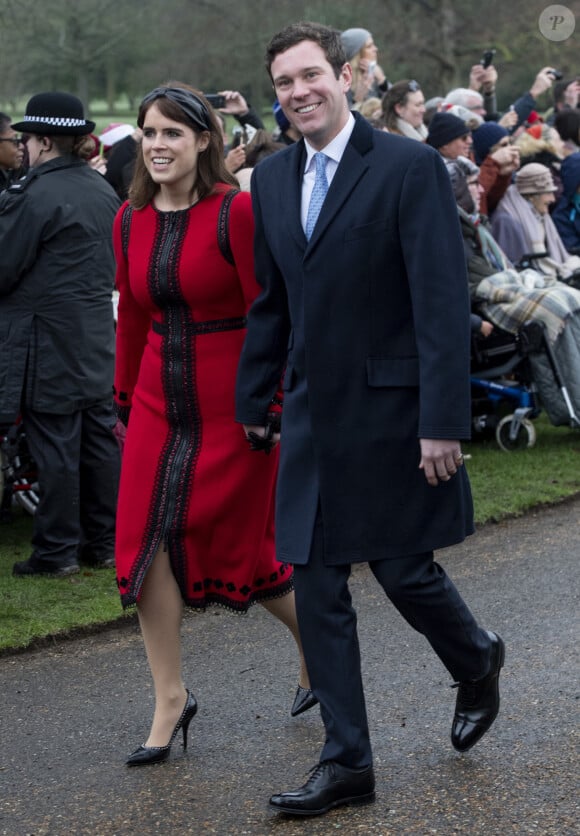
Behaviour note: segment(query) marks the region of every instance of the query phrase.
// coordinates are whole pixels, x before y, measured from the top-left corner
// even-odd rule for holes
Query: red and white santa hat
[[[132,125],[121,123],[110,123],[99,136],[99,140],[103,145],[105,149],[109,148],[118,142],[134,133],[135,129]]]

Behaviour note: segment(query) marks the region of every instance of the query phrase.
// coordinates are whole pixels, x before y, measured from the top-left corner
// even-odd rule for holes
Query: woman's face
[[[360,57],[368,61],[377,61],[378,50],[371,36],[365,44],[360,53]]]
[[[555,197],[553,191],[544,193],[527,196],[529,201],[540,215],[546,215],[549,211],[550,205],[554,203]]]
[[[209,146],[209,132],[197,133],[187,125],[173,120],[163,115],[155,102],[147,111],[143,125],[142,152],[145,165],[152,179],[162,188],[190,192],[196,180],[199,154]]]
[[[563,158],[565,157],[565,144],[557,130],[551,126],[548,133],[548,141],[552,147],[552,148],[558,157]]]
[[[479,182],[479,175],[468,176],[467,183],[468,189],[474,204],[474,211],[479,213],[480,209],[481,199],[484,190],[483,186]]]
[[[399,117],[410,124],[415,129],[419,128],[423,121],[423,116],[425,112],[424,100],[424,96],[421,90],[407,93],[406,104],[395,105],[395,109]]]

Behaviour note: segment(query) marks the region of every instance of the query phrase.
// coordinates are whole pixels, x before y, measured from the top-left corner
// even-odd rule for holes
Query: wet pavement
[[[277,814],[266,805],[271,793],[300,786],[317,760],[323,733],[318,707],[294,720],[288,715],[296,686],[297,664],[292,638],[259,606],[244,618],[219,610],[189,615],[183,624],[185,679],[197,697],[199,710],[190,727],[188,752],[184,757],[177,743],[168,762],[148,768],[126,769],[123,758],[146,738],[152,710],[152,690],[136,622],[28,652],[0,657],[0,833],[7,836],[197,834],[280,836],[331,834],[389,836],[536,834],[559,836],[580,833],[579,766],[579,613],[580,499],[511,521],[484,527],[464,545],[437,554],[483,626],[499,631],[506,643],[506,664],[501,678],[502,706],[498,719],[486,737],[466,755],[455,752],[448,741],[455,697],[447,674],[422,637],[412,631],[388,603],[365,565],[354,570],[351,586],[358,613],[367,700],[375,758],[377,802],[369,806],[338,809],[320,818],[295,819]]]

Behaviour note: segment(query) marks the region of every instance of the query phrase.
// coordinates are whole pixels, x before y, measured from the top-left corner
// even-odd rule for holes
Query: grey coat
[[[114,282],[115,266],[112,245],[112,223],[119,205],[118,197],[101,176],[76,157],[66,156],[48,162],[30,171],[26,178],[14,184],[0,196],[0,422],[13,422],[23,405],[40,412],[67,414],[111,397],[114,360],[114,325],[111,298]]]

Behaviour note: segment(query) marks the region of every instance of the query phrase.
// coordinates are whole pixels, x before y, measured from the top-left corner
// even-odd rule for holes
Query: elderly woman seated
[[[546,336],[565,374],[565,383],[575,414],[580,416],[580,292],[551,276],[544,275],[533,269],[516,270],[492,234],[487,219],[479,214],[479,201],[482,189],[478,182],[479,170],[470,160],[461,157],[446,163],[456,200],[464,243],[471,299],[474,311],[499,328],[511,334],[516,334],[524,323],[533,320],[543,323]],[[546,357],[535,356],[531,358],[540,395],[548,416],[554,425],[570,424],[570,413],[552,373]]]
[[[517,264],[526,256],[535,255],[533,262],[540,272],[553,278],[566,279],[570,278],[574,272],[580,269],[580,259],[566,250],[549,212],[550,205],[554,202],[554,193],[556,189],[550,170],[544,165],[537,163],[529,163],[521,168],[515,175],[515,182],[508,189],[498,205],[492,219],[492,228],[493,236],[513,263]]]

